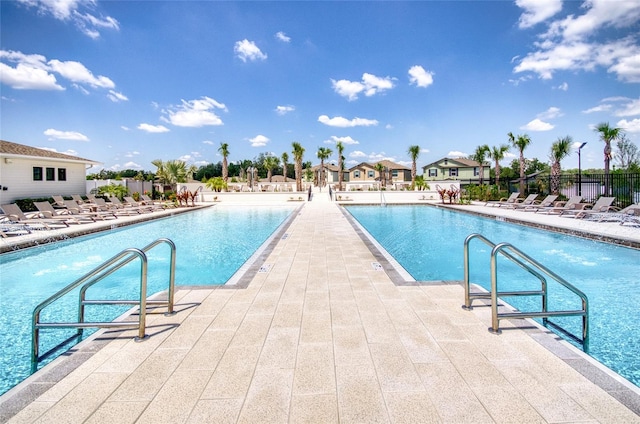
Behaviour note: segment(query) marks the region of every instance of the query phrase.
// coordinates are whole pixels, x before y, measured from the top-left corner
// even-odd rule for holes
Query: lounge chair
[[[515,205],[515,210],[522,211],[535,211],[542,208],[547,208],[552,207],[558,196],[556,195],[548,195],[541,201],[535,201],[531,204],[527,205]]]
[[[518,198],[520,193],[518,192],[514,192],[507,198],[502,198],[498,201],[489,201],[485,203],[485,206],[496,206],[500,207],[500,206],[508,204],[512,204],[516,202]]]
[[[603,197],[598,198],[595,204],[592,205],[588,204],[584,205],[584,207],[577,209],[561,211],[560,215],[565,217],[580,218],[585,218],[591,214],[600,213],[605,213],[611,211],[618,211],[619,209],[611,205],[615,201],[615,197]]]
[[[516,199],[516,201],[515,202],[503,205],[505,208],[516,209],[520,207],[522,207],[534,204],[535,201],[538,195],[539,194],[530,194],[524,199]]]
[[[596,212],[590,214],[585,218],[599,222],[620,222],[622,225],[628,216],[632,222],[634,217],[640,217],[640,204],[632,204],[621,210],[598,213]]]
[[[28,225],[29,229],[52,230],[59,228],[65,228],[69,226],[68,224],[61,220],[40,218],[36,217],[34,213],[25,214],[16,203],[12,204],[6,204],[0,206],[4,214],[1,219],[6,224],[15,223]]]
[[[95,221],[91,218],[80,215],[74,215],[70,213],[67,209],[54,209],[52,205],[48,202],[44,201],[45,202],[34,202],[34,207],[35,205],[39,212],[37,216],[48,219],[53,219],[58,220],[67,224],[73,223],[74,224],[79,224],[93,222]]]
[[[57,195],[53,195],[52,198],[54,201],[53,207],[56,208],[66,208],[65,203],[65,199],[62,197],[64,196]]]
[[[581,203],[583,197],[579,196],[573,196],[566,201],[560,201],[555,203],[551,206],[542,208],[539,208],[535,210],[536,213],[551,214],[561,214],[563,211],[580,209],[587,205]]]
[[[159,210],[163,210],[162,206],[153,204],[138,203],[136,200],[129,196],[125,197],[124,198],[125,202],[129,205],[135,208],[138,208],[144,211],[144,210],[151,211],[151,212]]]
[[[80,205],[86,204],[87,203],[91,203],[91,201],[89,200],[84,200],[81,196],[76,194],[77,195],[72,195],[72,200],[74,200]]]
[[[70,214],[79,216],[83,217],[87,217],[95,221],[98,220],[117,219],[117,215],[115,213],[106,211],[98,211],[96,207],[92,210],[91,208],[83,208],[80,204],[79,206],[75,200],[65,200],[65,205]]]
[[[175,208],[176,206],[174,202],[168,201],[156,201],[152,199],[147,195],[141,195],[142,203],[144,205],[148,205],[150,204],[162,206],[164,208]],[[235,190],[238,191],[240,190]]]
[[[624,224],[629,222],[631,223],[640,225],[640,204],[634,204],[622,210],[615,215],[621,214],[621,218],[620,225],[624,225]]]
[[[110,202],[116,205],[118,208],[123,209],[130,211],[134,211],[139,214],[144,213],[150,212],[151,211],[147,208],[134,206],[128,203],[125,203],[121,202],[119,198],[114,196],[115,197],[110,197]]]

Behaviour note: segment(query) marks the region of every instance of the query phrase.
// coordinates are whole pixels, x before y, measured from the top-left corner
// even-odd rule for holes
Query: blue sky
[[[582,167],[602,167],[602,144],[592,127],[602,121],[625,129],[630,140],[640,146],[640,0],[594,0],[585,2],[550,0],[382,2],[281,2],[2,0],[1,7],[0,71],[1,107],[0,138],[102,162],[105,169],[155,169],[150,161],[180,159],[197,166],[222,160],[217,150],[222,142],[229,143],[230,161],[256,158],[261,153],[290,154],[292,141],[300,142],[305,149],[305,159],[316,163],[318,147],[330,147],[337,161],[336,140],[344,143],[347,166],[386,159],[409,165],[408,147],[420,145],[419,167],[445,157],[469,156],[479,144],[494,146],[508,142],[507,132],[530,135],[532,142],[524,156],[547,161],[552,142],[569,134],[575,141],[588,143],[582,151]],[[575,152],[562,165],[577,168]],[[503,164],[518,156],[513,148]]]

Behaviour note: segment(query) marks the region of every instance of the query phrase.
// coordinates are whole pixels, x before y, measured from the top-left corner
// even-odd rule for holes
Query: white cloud
[[[172,107],[162,112],[166,115],[160,118],[176,126],[186,127],[218,126],[223,124],[221,118],[210,110],[217,109],[227,111],[226,106],[209,97],[204,96],[203,98],[188,101],[182,100],[181,105]]]
[[[121,126],[121,129],[125,131],[129,131],[130,129],[129,127],[125,126]]]
[[[128,152],[124,154],[124,157],[126,157],[130,158],[136,156],[140,154],[138,151],[134,151],[132,152]]]
[[[295,110],[295,107],[293,106],[288,105],[286,106],[279,106],[281,105],[277,106],[275,110],[277,114],[282,115],[284,115]]]
[[[281,31],[280,31],[275,34],[275,38],[282,42],[289,43],[291,40],[291,38]]]
[[[415,65],[410,68],[408,72],[410,79],[410,84],[414,84],[419,87],[427,87],[433,84],[434,80],[433,79],[434,72],[426,71],[421,65]]]
[[[468,155],[469,154],[459,151],[449,151],[446,156],[452,158],[456,158],[467,157]]]
[[[608,111],[612,108],[612,104],[602,104],[592,108],[582,111],[582,113],[587,114],[598,112],[604,112]]]
[[[556,87],[553,88],[563,91],[568,91],[569,86],[567,82],[563,82],[563,83]]]
[[[560,117],[564,115],[559,108],[555,107],[551,107],[547,110],[537,115],[537,118],[544,120],[554,119]]]
[[[122,166],[126,169],[130,169],[141,170],[144,168],[142,166],[132,161],[130,161],[126,163]]]
[[[625,119],[621,119],[623,120],[618,121],[616,125],[617,127],[621,128],[625,131],[631,133],[640,133],[640,119],[633,119],[629,121]]]
[[[145,123],[140,123],[142,124],[138,125],[137,129],[151,133],[160,133],[169,132],[170,130],[162,125],[153,125]]]
[[[520,16],[519,23],[519,28],[529,28],[553,16],[562,9],[562,0],[516,0],[516,5],[524,10],[523,14]]]
[[[357,117],[353,119],[349,120],[343,117],[336,117],[330,118],[326,115],[321,115],[318,119],[319,122],[329,126],[346,128],[344,127],[370,126],[375,126],[379,123],[377,120],[373,120],[362,118]]]
[[[78,156],[78,152],[77,151],[72,149],[68,149],[65,151],[58,151],[57,149],[48,147],[37,147],[43,150],[59,153],[66,154],[72,156]]]
[[[520,129],[532,131],[548,131],[553,129],[554,125],[551,124],[543,121],[537,118],[536,118],[520,128]]]
[[[93,0],[88,1],[76,0],[17,0],[23,5],[36,8],[41,15],[51,15],[53,18],[63,22],[69,22],[73,24],[82,32],[86,35],[94,39],[100,36],[99,29],[106,29],[119,30],[119,23],[116,19],[109,16],[105,17],[95,15],[95,10],[97,6],[97,1]]]
[[[73,131],[61,131],[53,129],[48,129],[44,131],[44,135],[48,136],[50,140],[58,139],[78,141],[89,141],[89,138],[85,135],[81,133]]]
[[[613,115],[619,117],[623,117],[636,116],[640,115],[640,97],[637,99],[633,99],[626,97],[611,97],[603,99],[599,105],[581,112],[586,114],[598,112],[608,112],[615,108]]]
[[[359,141],[353,139],[352,137],[348,136],[341,137],[335,136],[331,136],[330,139],[325,141],[325,143],[332,144],[336,144],[337,142],[341,142],[346,145],[354,145],[359,144]]]
[[[214,145],[214,142],[209,140],[205,140],[201,143],[209,145]]]
[[[623,107],[616,110],[614,113],[615,116],[623,117],[640,115],[640,97],[637,99],[624,99],[629,101],[621,106]]]
[[[338,80],[331,79],[332,85],[335,92],[344,97],[347,97],[349,101],[355,100],[358,98],[358,94],[364,93],[364,95],[369,97],[387,90],[394,88],[394,78],[388,77],[380,77],[367,73],[363,73],[361,83],[360,81]]]
[[[263,147],[267,145],[267,144],[270,140],[269,138],[263,135],[258,135],[255,137],[248,140],[251,142],[251,147]]]
[[[420,151],[422,153],[426,153],[424,154],[430,153],[430,150],[425,148],[421,148]]]
[[[87,69],[84,65],[76,61],[61,61],[54,59],[48,62],[50,69],[73,82],[88,84],[93,87],[110,88],[114,88],[115,84],[108,77],[102,76],[94,76],[92,72]]]
[[[109,90],[107,97],[114,102],[127,101],[129,100],[124,94],[117,92],[113,90]]]
[[[352,152],[347,155],[351,158],[360,158],[368,156],[363,152],[357,150]]]
[[[234,51],[239,59],[246,63],[247,61],[266,60],[268,56],[260,50],[253,41],[245,40],[235,42]]]
[[[548,31],[540,35],[540,41],[535,44],[537,50],[527,54],[514,69],[514,73],[525,72],[533,72],[543,79],[551,79],[556,71],[590,71],[600,68],[605,68],[607,72],[616,74],[619,81],[634,83],[640,81],[640,47],[633,35],[617,39],[612,38],[621,32],[609,31],[612,27],[616,29],[631,28],[640,20],[640,2],[628,1],[590,0],[583,3],[582,7],[583,13],[570,15],[563,19],[551,22]],[[535,0],[527,0],[528,4]]]

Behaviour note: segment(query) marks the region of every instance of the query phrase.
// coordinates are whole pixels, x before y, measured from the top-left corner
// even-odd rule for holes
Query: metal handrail
[[[77,336],[81,336],[84,328],[138,328],[138,335],[135,340],[143,340],[147,337],[145,333],[146,323],[146,308],[147,304],[162,306],[167,306],[167,315],[174,314],[175,271],[176,253],[176,245],[169,239],[163,238],[155,241],[142,249],[130,248],[124,250],[99,266],[49,297],[34,308],[32,319],[31,373],[36,372],[39,359],[39,329],[44,328],[78,328]],[[86,300],[86,291],[92,286],[117,270],[136,259],[140,257],[140,300]],[[162,242],[170,245],[171,251],[170,273],[168,286],[168,294],[167,301],[157,300],[146,300],[148,259],[145,253]],[[123,322],[84,322],[84,306],[89,304],[126,304],[139,305],[139,318],[137,324],[131,321]],[[79,287],[81,286],[79,295],[78,312],[78,322],[63,322],[44,323],[40,322],[40,314],[42,310],[57,300]]]
[[[465,309],[472,309],[472,300],[482,298],[490,298],[492,311],[492,332],[499,333],[499,320],[507,318],[542,318],[544,326],[552,326],[575,341],[581,343],[585,352],[589,349],[588,297],[582,291],[520,250],[509,243],[494,244],[485,237],[479,234],[472,234],[465,239],[464,248],[464,269]],[[491,289],[489,293],[471,293],[469,277],[469,245],[470,241],[477,238],[492,247],[491,256]],[[538,278],[541,282],[541,290],[508,292],[499,292],[497,280],[497,254],[501,254]],[[569,290],[580,298],[582,303],[582,310],[549,311],[547,303],[548,294],[546,277],[550,278]],[[498,296],[530,296],[539,294],[542,298],[542,312],[498,312]],[[582,316],[582,337],[580,338],[547,319],[554,316]]]

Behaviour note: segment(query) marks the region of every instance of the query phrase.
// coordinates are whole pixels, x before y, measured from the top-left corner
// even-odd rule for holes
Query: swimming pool
[[[640,387],[640,326],[638,325],[640,298],[640,251],[619,246],[503,222],[439,208],[418,205],[414,206],[351,206],[345,207],[351,214],[406,271],[419,281],[463,280],[463,241],[470,233],[481,233],[495,243],[508,242],[529,255],[587,294],[590,304],[590,349],[588,354]],[[490,247],[475,241],[471,246],[471,281],[489,289],[490,285],[489,261]],[[519,268],[504,261],[499,263],[499,271],[510,277],[510,286],[502,286],[505,290],[513,288],[527,289],[532,282],[525,279]],[[555,303],[549,306],[576,307],[578,300],[567,296],[564,290],[552,285],[551,297]],[[528,298],[507,298],[508,302],[522,310],[532,310],[540,300]],[[554,318],[575,334],[579,334],[579,320],[575,318]]]
[[[0,255],[1,272],[0,277],[0,305],[3,312],[0,316],[0,345],[3,349],[0,358],[0,395],[30,375],[31,314],[36,305],[67,285],[126,248],[134,247],[141,248],[161,237],[170,238],[177,246],[176,273],[176,285],[224,285],[284,221],[295,210],[291,205],[261,207],[217,206],[96,234]],[[135,298],[138,291],[139,261],[136,260],[108,279],[101,282],[89,290],[91,298]],[[166,289],[166,275],[170,249],[160,246],[148,253],[149,264],[147,293],[150,295]],[[44,310],[43,320],[75,320],[77,308],[77,291]],[[128,310],[127,306],[88,307],[87,320],[98,321],[112,320]],[[74,330],[50,330],[42,332],[41,351],[46,351],[73,334]]]

